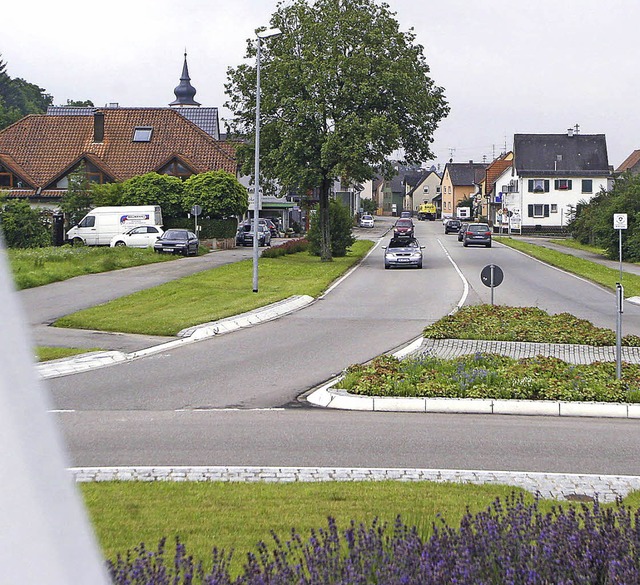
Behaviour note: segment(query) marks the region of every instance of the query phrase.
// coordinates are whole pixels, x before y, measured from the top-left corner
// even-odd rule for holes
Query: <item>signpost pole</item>
[[[491,304],[493,307],[494,303],[494,284],[495,280],[494,279],[495,269],[495,265],[491,263],[490,268],[490,276],[491,288],[490,286],[491,292]]]
[[[616,283],[616,311],[617,315],[616,320],[616,379],[621,380],[621,349],[622,327],[622,319],[624,296],[624,290],[622,284],[623,271],[622,270],[622,230],[627,229],[627,214],[618,213],[613,215],[613,225],[614,229],[618,230],[619,236],[619,278],[620,282]]]

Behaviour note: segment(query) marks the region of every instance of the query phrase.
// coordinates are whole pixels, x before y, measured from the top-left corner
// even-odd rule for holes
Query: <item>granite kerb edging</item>
[[[76,467],[69,470],[76,482],[130,481],[215,482],[280,482],[377,481],[423,481],[459,483],[508,485],[524,489],[541,497],[561,500],[582,497],[597,498],[602,502],[612,502],[618,497],[624,497],[632,491],[640,490],[640,476],[544,473],[538,472],[490,471],[478,470],[452,470],[407,468],[304,467],[214,466],[127,466],[123,467]]]

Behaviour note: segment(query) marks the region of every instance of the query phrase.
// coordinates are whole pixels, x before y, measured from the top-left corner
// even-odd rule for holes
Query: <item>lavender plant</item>
[[[232,578],[227,570],[230,556],[213,549],[213,569],[207,574],[187,554],[178,540],[173,564],[164,562],[164,540],[156,552],[150,552],[142,545],[108,566],[115,585],[289,585],[370,584],[399,585],[490,584],[531,585],[556,584],[605,585],[638,583],[640,578],[640,513],[618,503],[614,507],[604,508],[598,504],[564,508],[558,505],[545,515],[539,511],[537,501],[527,505],[522,496],[511,495],[504,503],[497,499],[486,511],[473,515],[467,512],[457,529],[443,523],[433,526],[430,536],[423,536],[397,518],[392,528],[375,520],[370,526],[353,523],[342,533],[330,517],[327,528],[316,530],[305,541],[293,530],[289,540],[284,541],[275,536],[272,548],[261,542],[256,554],[250,554],[241,574]]]

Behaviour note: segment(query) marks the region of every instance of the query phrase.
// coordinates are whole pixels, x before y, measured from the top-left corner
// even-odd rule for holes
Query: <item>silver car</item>
[[[412,266],[421,269],[423,264],[423,256],[422,251],[425,247],[420,245],[417,239],[413,238],[392,238],[387,246],[383,246],[384,254],[384,266],[386,270],[392,267],[405,267]]]

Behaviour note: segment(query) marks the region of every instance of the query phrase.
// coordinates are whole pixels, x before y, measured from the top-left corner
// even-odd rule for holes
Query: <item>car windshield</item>
[[[412,225],[412,220],[408,219],[401,219],[396,222],[396,226],[399,227],[411,227]]]
[[[391,239],[388,248],[403,248],[410,247],[415,248],[419,247],[417,240],[413,239]]]
[[[163,239],[167,239],[186,240],[187,238],[187,232],[178,230],[169,230],[164,234]]]
[[[361,219],[368,220],[372,219],[372,216],[368,215],[365,215],[361,217],[363,218]]]

